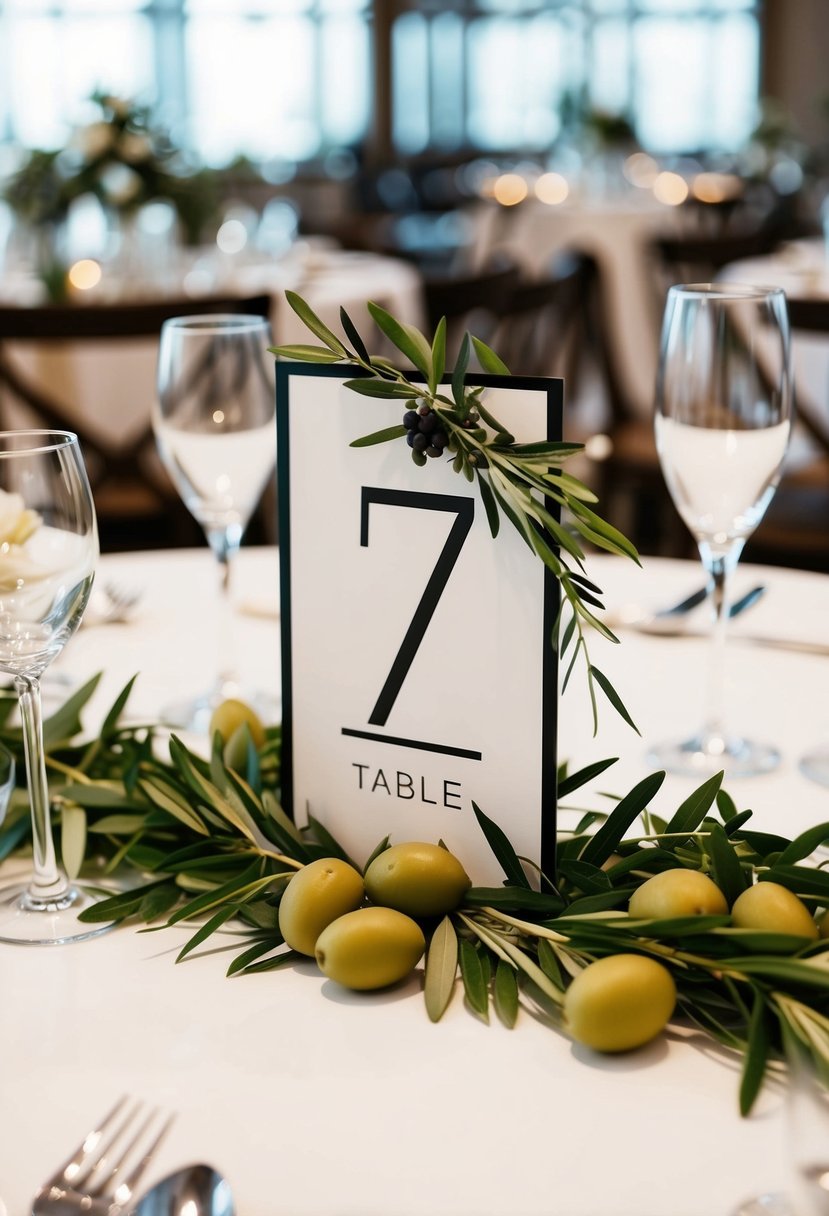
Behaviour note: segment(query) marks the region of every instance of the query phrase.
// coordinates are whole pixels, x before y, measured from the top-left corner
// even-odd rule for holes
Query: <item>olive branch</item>
[[[323,345],[278,345],[270,351],[281,358],[321,364],[350,363],[365,374],[345,382],[346,387],[361,395],[397,403],[406,409],[406,421],[355,439],[350,446],[361,447],[410,438],[411,458],[421,468],[430,457],[451,456],[454,471],[477,485],[492,537],[497,537],[504,516],[558,582],[563,596],[551,635],[562,662],[570,651],[562,686],[565,690],[580,654],[584,658],[595,734],[598,728],[597,689],[632,728],[636,726],[609,678],[590,660],[586,635],[589,628],[615,644],[619,639],[597,614],[604,609],[601,589],[586,576],[583,543],[639,561],[634,544],[592,509],[598,498],[586,485],[563,469],[564,462],[583,449],[582,444],[566,442],[519,443],[483,402],[484,388],[466,384],[472,352],[485,373],[508,376],[510,371],[496,352],[478,338],[465,333],[449,383],[451,396],[442,390],[446,376],[446,320],[440,319],[431,342],[415,327],[399,321],[379,305],[369,302],[368,311],[380,330],[425,380],[417,383],[385,357],[371,355],[345,308],[339,311],[348,345],[332,332],[299,294],[288,291],[285,296],[292,309]],[[555,514],[566,510],[570,526],[564,527]],[[423,444],[411,443],[414,434],[423,435]],[[428,440],[438,430],[440,443]],[[417,418],[429,418],[429,429]]]
[[[829,906],[829,871],[813,863],[814,851],[829,842],[829,822],[809,828],[793,839],[752,829],[750,810],[739,810],[716,775],[695,789],[666,820],[651,809],[666,774],[649,774],[607,810],[586,810],[571,831],[558,831],[555,873],[547,874],[517,854],[503,829],[476,806],[477,822],[504,877],[501,886],[472,886],[440,923],[425,925],[429,942],[424,970],[424,999],[427,1015],[436,1022],[460,993],[472,1015],[513,1027],[523,1011],[567,1032],[565,997],[571,981],[593,960],[617,953],[645,954],[669,968],[677,986],[677,1015],[720,1043],[741,1062],[739,1110],[749,1113],[767,1077],[781,1071],[792,1040],[805,1052],[822,1081],[829,1086],[829,940],[810,940],[775,931],[734,928],[727,916],[688,916],[657,920],[634,919],[627,912],[632,894],[651,876],[669,868],[697,870],[712,877],[730,906],[750,885],[771,881],[796,893],[812,913]],[[187,932],[176,961],[187,959],[220,928],[234,952],[226,972],[231,976],[281,969],[305,958],[286,948],[279,927],[279,903],[290,876],[315,859],[338,857],[363,872],[391,843],[385,836],[361,866],[313,815],[302,829],[280,807],[280,728],[268,726],[264,745],[255,748],[246,722],[240,728],[247,747],[223,746],[217,735],[208,758],[194,754],[173,736],[163,760],[157,725],[124,725],[121,720],[134,681],[127,683],[93,739],[81,739],[81,713],[99,681],[94,676],[45,722],[53,815],[60,828],[62,859],[71,877],[82,874],[98,883],[108,875],[121,890],[81,913],[84,922],[136,922],[152,932],[174,925]],[[31,826],[21,762],[20,781],[0,830],[0,859],[30,848]],[[608,770],[616,761],[603,759],[572,773],[562,764],[558,773],[558,795],[564,800]],[[16,697],[0,693],[0,740],[22,762],[22,732],[9,724]]]

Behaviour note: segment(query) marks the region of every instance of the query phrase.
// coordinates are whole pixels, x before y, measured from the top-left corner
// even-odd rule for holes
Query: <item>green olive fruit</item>
[[[673,1012],[676,1000],[676,987],[672,976],[666,967],[650,958],[632,954],[619,954],[602,958],[590,964],[576,976],[565,993],[564,1012],[566,1026],[573,1039],[601,1052],[621,1052],[641,1046],[656,1036],[665,1027]]]
[[[249,742],[253,742],[253,735],[247,722],[242,722],[235,729],[225,743],[222,754],[225,767],[241,773],[246,772],[248,761],[248,752]]]
[[[800,898],[786,887],[772,881],[760,881],[743,891],[734,902],[732,909],[732,924],[738,928],[751,929],[817,939],[819,931],[812,914]]]
[[[829,938],[829,907],[818,917],[817,924],[819,939],[824,939]]]
[[[408,842],[392,846],[377,856],[368,867],[365,874],[366,892],[372,903],[417,917],[440,916],[457,907],[471,883],[459,860],[444,848],[433,844],[420,842]]]
[[[318,937],[331,922],[357,908],[362,901],[364,894],[363,879],[356,869],[338,858],[323,858],[307,864],[290,879],[280,901],[278,915],[279,928],[287,945],[294,950],[310,956],[314,955]]]
[[[225,699],[213,711],[209,725],[209,738],[212,740],[217,730],[226,744],[240,725],[246,721],[256,747],[261,748],[265,742],[265,729],[259,717],[251,707],[238,699]]]
[[[629,902],[629,916],[638,919],[666,919],[697,915],[725,915],[729,912],[727,902],[722,892],[708,876],[699,871],[678,866],[655,874],[634,891]]]
[[[413,919],[395,910],[383,907],[367,907],[346,914],[329,924],[317,940],[315,955],[319,967],[327,977],[349,989],[368,990],[385,987],[402,979],[412,971],[425,951],[425,939],[422,931]]]

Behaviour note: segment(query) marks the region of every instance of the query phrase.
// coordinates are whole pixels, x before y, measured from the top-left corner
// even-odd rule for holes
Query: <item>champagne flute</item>
[[[106,930],[110,925],[84,925],[78,915],[96,896],[68,880],[57,867],[51,824],[42,728],[40,677],[78,628],[91,590],[98,553],[97,525],[91,493],[77,437],[69,432],[37,430],[0,433],[0,670],[13,678],[20,710],[32,822],[33,872],[30,881],[0,889],[0,941],[36,944],[56,944],[90,937]]]
[[[218,673],[212,687],[162,711],[169,724],[201,732],[206,732],[213,709],[226,698],[243,698],[267,718],[277,709],[262,694],[241,689],[232,658],[230,583],[232,564],[247,525],[274,468],[276,456],[275,395],[264,357],[272,339],[266,318],[239,314],[176,317],[164,322],[161,330],[153,424],[160,455],[187,508],[204,530],[220,571]]]
[[[706,284],[673,286],[669,289],[663,322],[656,392],[655,430],[660,462],[673,501],[696,541],[708,578],[716,614],[711,649],[707,715],[700,731],[687,740],[653,747],[649,758],[671,772],[700,776],[724,770],[728,776],[761,774],[773,770],[780,758],[775,747],[726,733],[723,710],[724,649],[730,606],[730,580],[746,540],[761,520],[777,486],[791,428],[791,386],[788,320],[784,293],[780,289]]]

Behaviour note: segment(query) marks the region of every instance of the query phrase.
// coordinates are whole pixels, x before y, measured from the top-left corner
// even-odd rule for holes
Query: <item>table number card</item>
[[[277,365],[278,474],[280,509],[283,717],[283,800],[299,824],[311,813],[362,863],[386,833],[395,841],[441,839],[462,858],[475,883],[500,883],[502,876],[472,811],[473,802],[502,827],[520,855],[549,861],[555,833],[557,664],[550,638],[558,607],[558,584],[506,519],[493,541],[476,484],[453,472],[450,460],[435,459],[417,468],[403,439],[363,448],[350,448],[352,440],[399,422],[406,405],[360,396],[343,385],[351,370],[283,362]],[[486,403],[521,442],[560,439],[562,384],[557,380],[480,376],[469,380],[487,386]]]

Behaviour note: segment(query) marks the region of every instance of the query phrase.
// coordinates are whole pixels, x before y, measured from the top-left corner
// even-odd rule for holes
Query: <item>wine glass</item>
[[[0,889],[0,941],[36,944],[53,944],[92,937],[110,926],[81,924],[77,916],[97,895],[69,882],[57,867],[51,824],[42,729],[40,677],[78,628],[91,590],[98,553],[97,525],[91,493],[77,436],[65,431],[28,430],[0,433],[0,670],[13,678],[20,711],[32,821],[33,873],[30,881]]]
[[[272,338],[266,318],[239,314],[173,317],[162,325],[158,360],[157,397],[153,413],[153,426],[161,458],[187,508],[204,530],[220,569],[218,674],[212,688],[163,710],[164,720],[173,725],[204,733],[215,705],[228,698],[243,698],[267,718],[276,710],[262,694],[241,689],[232,661],[230,619],[231,568],[247,525],[276,463],[275,395],[264,357]]]
[[[800,1037],[786,1024],[783,1028],[783,1045],[787,1071],[784,1113],[787,1151],[786,1190],[768,1192],[746,1199],[732,1216],[829,1216],[829,1087],[829,1075],[825,1066],[813,1058],[804,1039]]]
[[[704,284],[670,287],[663,321],[656,391],[655,431],[660,463],[673,501],[696,541],[708,578],[715,610],[707,715],[700,731],[688,740],[659,745],[651,750],[650,759],[672,772],[697,776],[724,770],[728,776],[761,774],[773,770],[780,758],[775,747],[726,733],[723,712],[723,671],[725,639],[730,605],[730,579],[746,540],[759,523],[776,489],[791,429],[791,385],[788,318],[782,289]]]

